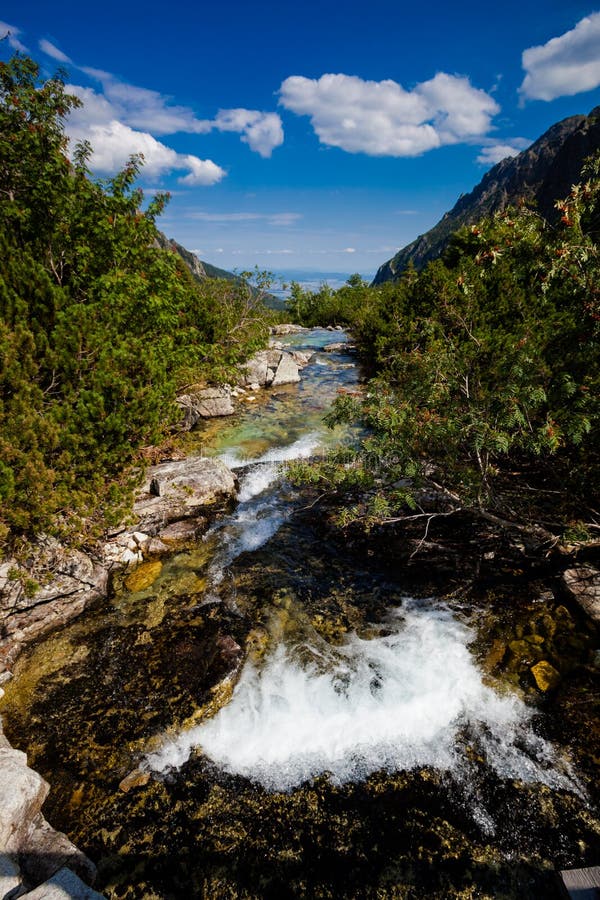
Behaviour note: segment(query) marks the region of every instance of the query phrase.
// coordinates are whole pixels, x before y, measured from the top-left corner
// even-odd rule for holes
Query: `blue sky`
[[[306,0],[301,4],[246,2],[182,4],[148,1],[143,5],[106,0],[101,5],[32,0],[1,3],[0,35],[10,26],[12,48],[26,48],[50,75],[61,62],[84,105],[67,126],[74,139],[88,137],[96,150],[92,162],[101,177],[115,170],[132,151],[143,150],[147,162],[140,184],[147,190],[170,189],[173,198],[159,224],[165,232],[212,263],[228,269],[267,268],[275,272],[359,272],[368,277],[399,248],[433,225],[463,192],[469,191],[495,161],[526,146],[556,121],[600,104],[600,7],[578,2],[440,3],[410,4],[373,0],[369,3]],[[6,40],[0,46],[2,59],[12,52]]]

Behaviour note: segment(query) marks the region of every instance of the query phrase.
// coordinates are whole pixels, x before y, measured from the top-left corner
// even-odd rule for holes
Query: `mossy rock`
[[[544,637],[538,634],[528,634],[524,636],[524,640],[530,644],[539,646],[544,643]]]
[[[539,691],[546,692],[556,687],[560,681],[560,674],[547,660],[543,660],[534,665],[530,669]]]

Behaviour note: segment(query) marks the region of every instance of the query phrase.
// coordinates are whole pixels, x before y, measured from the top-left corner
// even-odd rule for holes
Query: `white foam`
[[[220,459],[231,469],[237,469],[251,464],[272,463],[277,463],[310,457],[320,445],[320,433],[312,431],[288,445],[281,447],[273,447],[257,458],[242,457],[235,451],[228,451],[220,455]]]
[[[552,786],[574,789],[574,781],[560,769],[552,747],[533,733],[530,709],[516,695],[501,695],[484,683],[468,648],[472,633],[446,609],[411,604],[392,621],[393,634],[364,641],[353,634],[342,647],[333,648],[313,634],[309,644],[277,645],[260,667],[248,660],[230,702],[210,720],[182,734],[147,759],[150,767],[158,772],[183,765],[195,747],[226,772],[247,777],[272,790],[287,790],[325,772],[338,782],[361,779],[378,770],[394,771],[429,766],[459,774],[464,763],[460,734],[465,727],[486,755],[487,763],[502,777],[544,782]]]
[[[244,475],[238,497],[239,503],[244,503],[262,493],[266,490],[279,479],[281,472],[279,464],[273,463],[262,463],[251,467],[248,472]]]

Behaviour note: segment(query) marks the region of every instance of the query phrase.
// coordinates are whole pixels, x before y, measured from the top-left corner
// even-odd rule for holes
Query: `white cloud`
[[[111,109],[111,117],[122,121],[129,126],[149,131],[157,135],[173,134],[178,132],[197,133],[208,133],[211,129],[211,123],[197,118],[191,108],[183,106],[171,104],[171,98],[152,90],[122,82],[109,73],[84,66],[81,71],[102,84],[103,95],[99,95]],[[89,93],[95,93],[88,89],[82,89]]]
[[[72,63],[71,59],[49,41],[45,39],[41,39],[38,43],[42,52],[59,62],[66,63]]]
[[[532,142],[524,138],[516,138],[505,142],[495,142],[491,141],[482,147],[480,154],[477,158],[477,162],[486,166],[493,166],[504,159],[509,157],[513,157],[517,155],[523,150],[530,146]]]
[[[158,92],[123,82],[106,71],[83,67],[84,72],[102,84],[103,96],[112,109],[112,117],[124,122],[132,127],[149,131],[156,135],[164,135],[180,132],[204,134],[214,131],[241,133],[241,139],[254,151],[266,158],[271,156],[273,149],[283,143],[284,137],[281,119],[277,113],[269,113],[241,108],[220,110],[214,119],[199,119],[190,107],[171,104],[171,98]]]
[[[416,85],[413,90],[407,91],[399,84],[391,80],[376,82],[342,74],[326,74],[317,80],[293,75],[281,83],[280,104],[299,115],[309,115],[314,129],[322,143],[356,153],[361,152],[375,156],[415,156],[439,146],[467,141],[485,134],[491,129],[491,117],[499,111],[497,103],[484,91],[474,88],[467,78],[438,73],[433,79]]]
[[[220,110],[212,123],[212,127],[224,132],[231,131],[241,133],[243,141],[249,145],[251,149],[258,153],[264,158],[269,158],[275,148],[284,142],[284,134],[280,116],[275,113],[268,113],[240,108],[227,110]]]
[[[209,159],[204,160],[192,155],[188,155],[176,154],[178,162],[173,168],[189,168],[190,172],[186,176],[179,178],[179,183],[189,186],[207,186],[212,185],[220,181],[226,173],[222,168]]]
[[[14,50],[24,53],[29,53],[28,49],[19,39],[19,35],[23,34],[22,29],[0,20],[0,38],[6,38],[10,47]]]
[[[342,252],[350,254],[352,254],[356,252],[356,249],[351,247],[346,247],[348,248],[344,248]]]
[[[579,21],[574,29],[550,40],[546,44],[526,49],[522,55],[522,64],[526,74],[520,89],[521,97],[549,101],[561,96],[569,96],[596,88],[600,83],[600,12],[595,12]]]
[[[135,130],[116,120],[96,123],[86,121],[84,116],[80,118],[81,110],[75,110],[71,115],[67,124],[67,130],[72,142],[88,140],[93,148],[90,164],[91,168],[101,174],[113,174],[123,167],[131,155],[141,153],[144,157],[144,175],[155,179],[174,170],[182,170],[189,173],[179,178],[180,183],[190,186],[215,184],[225,176],[225,171],[210,160],[202,160],[192,155],[178,153],[157,140],[149,133]]]

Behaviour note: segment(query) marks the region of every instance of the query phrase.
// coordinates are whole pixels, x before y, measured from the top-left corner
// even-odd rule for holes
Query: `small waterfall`
[[[274,490],[282,475],[282,462],[310,457],[320,445],[320,435],[316,432],[310,432],[287,446],[273,448],[254,460],[243,459],[233,452],[221,454],[221,458],[232,470],[248,467],[242,476],[237,508],[234,514],[218,522],[206,535],[206,540],[217,538],[214,554],[207,573],[207,591],[205,602],[215,602],[219,600],[218,587],[223,581],[225,572],[235,559],[243,553],[257,550],[273,537],[291,513],[291,508]]]
[[[325,772],[337,783],[360,780],[381,769],[391,772],[429,766],[468,780],[468,769],[465,765],[465,733],[498,776],[578,791],[576,781],[548,743],[536,735],[532,726],[532,710],[515,694],[501,694],[486,684],[468,648],[474,633],[446,607],[430,602],[408,600],[387,622],[385,632],[367,641],[352,633],[341,647],[332,647],[312,632],[299,642],[276,642],[263,662],[248,659],[230,702],[211,719],[169,741],[146,761],[156,773],[182,766],[196,747],[227,773],[244,776],[273,791],[287,791]]]

